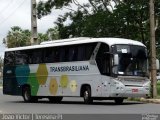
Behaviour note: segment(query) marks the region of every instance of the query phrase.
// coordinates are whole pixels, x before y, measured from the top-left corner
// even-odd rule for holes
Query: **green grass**
[[[2,86],[2,77],[0,75],[0,86]]]
[[[157,96],[159,96],[160,98],[160,81],[158,81],[157,84]]]
[[[140,101],[140,98],[129,98],[126,100],[131,101]]]

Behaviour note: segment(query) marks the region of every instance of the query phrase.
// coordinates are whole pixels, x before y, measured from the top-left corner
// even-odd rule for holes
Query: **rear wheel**
[[[62,101],[63,97],[50,97],[48,98],[50,102],[55,103],[60,103]]]
[[[93,100],[91,96],[91,90],[89,86],[86,86],[83,92],[83,96],[84,102],[85,104],[89,104],[93,102]]]
[[[124,98],[115,98],[115,104],[119,105],[123,103]]]
[[[35,97],[31,96],[31,92],[30,87],[27,86],[23,88],[23,90],[22,95],[25,102],[37,102],[39,100]]]

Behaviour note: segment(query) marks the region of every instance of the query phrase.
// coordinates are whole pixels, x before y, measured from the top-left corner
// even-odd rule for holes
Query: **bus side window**
[[[65,57],[64,55],[65,59],[64,62],[68,62],[69,60],[69,46],[65,46]]]
[[[43,56],[42,52],[43,53],[42,49],[36,49],[32,50],[32,52],[30,62],[32,64],[39,64],[43,62],[42,59],[42,54]]]
[[[110,54],[106,52],[109,52],[109,46],[103,43],[101,43],[101,45],[98,51],[96,58],[96,60],[99,70],[102,75],[110,75]]]
[[[85,60],[85,46],[83,45],[79,45],[78,48],[78,54],[77,59],[78,61],[82,61]]]
[[[28,60],[28,64],[32,64],[32,51],[31,50],[27,50]]]
[[[60,51],[58,47],[57,46],[54,50],[54,61],[52,62],[59,62],[60,60]]]
[[[77,59],[77,55],[78,49],[77,51],[77,46],[71,46],[69,49],[69,61],[76,61]]]
[[[86,43],[88,44],[82,44],[78,46],[78,57],[77,55],[78,59],[77,57],[78,61],[80,61],[89,60],[91,56],[96,45],[96,43],[88,43],[90,44]]]
[[[17,65],[21,65],[28,64],[27,59],[28,61],[28,54],[27,56],[26,51],[22,50],[20,51],[15,51],[15,64]]]
[[[85,54],[85,60],[89,60],[93,52],[95,47],[96,47],[97,43],[88,43],[90,44],[86,44],[85,49],[86,47],[85,52],[86,56]]]
[[[54,61],[54,48],[52,47],[48,48],[45,48],[44,51],[44,61],[43,59],[44,63],[53,63]]]
[[[63,46],[59,48],[60,56],[60,62],[65,62],[65,46]]]
[[[4,65],[8,65],[11,66],[15,65],[15,53],[11,51],[7,52],[6,51],[4,61]]]

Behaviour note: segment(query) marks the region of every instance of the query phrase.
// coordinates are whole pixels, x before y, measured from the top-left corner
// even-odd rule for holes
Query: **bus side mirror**
[[[114,54],[114,64],[115,66],[119,64],[119,58],[118,54]]]
[[[160,60],[156,59],[156,69],[159,70],[160,69],[159,66],[159,61]]]

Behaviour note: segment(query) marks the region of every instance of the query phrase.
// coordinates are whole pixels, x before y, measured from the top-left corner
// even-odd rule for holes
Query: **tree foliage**
[[[3,59],[4,58],[0,57],[0,72],[1,72],[3,65]]]
[[[29,42],[30,38],[31,39],[30,35],[31,37],[31,34],[29,30],[24,30],[17,26],[13,26],[15,27],[12,27],[10,31],[8,33],[6,37],[5,39],[4,37],[4,45],[5,43],[7,47],[10,48],[24,46],[31,44]]]
[[[56,40],[60,39],[58,28],[59,27],[55,27],[53,28],[49,28],[46,33],[48,36],[50,41],[51,40]]]
[[[43,17],[43,16],[51,13],[52,9],[60,9],[58,8],[65,9],[67,8],[71,11],[67,12],[66,12],[64,16],[59,16],[56,22],[55,23],[58,27],[60,38],[79,37],[85,36],[92,37],[119,37],[138,40],[142,42],[143,42],[148,48],[150,44],[149,39],[150,39],[149,18],[149,0],[94,0],[87,0],[87,2],[80,4],[79,0],[49,0],[46,2],[40,2],[37,8],[38,10],[38,15],[39,17]],[[159,19],[160,17],[160,0],[156,0],[155,2],[156,34],[156,39],[158,45],[160,42],[160,23]],[[72,8],[73,4],[77,6],[76,10]],[[66,25],[66,21],[69,19],[71,23]],[[156,50],[160,51],[159,46]]]
[[[9,48],[18,47],[31,45],[30,41],[31,39],[31,31],[27,30],[29,29],[24,30],[18,26],[13,26],[15,27],[12,27],[10,31],[8,33],[6,37],[5,39],[4,37],[3,43]],[[41,42],[51,40],[55,40],[59,39],[59,33],[57,29],[58,28],[49,28],[46,33],[38,33],[38,40]]]

